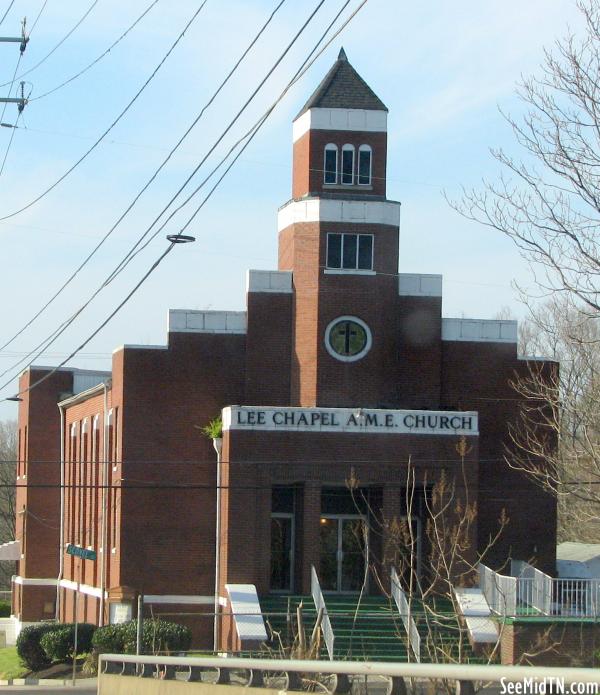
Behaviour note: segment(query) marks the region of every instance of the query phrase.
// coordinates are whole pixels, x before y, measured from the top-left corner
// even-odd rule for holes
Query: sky
[[[0,127],[0,216],[1,345],[20,333],[0,354],[0,400],[17,392],[15,376],[33,359],[26,356],[80,309],[162,211],[240,109],[317,5],[317,0],[285,0],[266,32],[149,188],[62,294],[27,328],[23,328],[81,264],[116,223],[196,117],[280,0],[208,0],[173,50],[123,117],[118,116],[157,68],[201,4],[201,0],[80,0],[15,0],[0,28],[2,36],[18,36],[23,16],[31,38],[20,61],[18,43],[0,43],[0,95],[7,96],[16,73],[12,96],[22,80],[30,100],[18,121],[16,105],[0,106],[1,121],[19,128]],[[530,287],[533,274],[506,237],[461,217],[446,201],[499,176],[499,166],[490,153],[491,146],[520,154],[502,112],[517,115],[524,109],[515,91],[519,80],[538,71],[545,50],[570,29],[577,32],[582,24],[573,0],[431,0],[425,3],[390,0],[368,0],[360,12],[283,98],[258,134],[187,228],[197,241],[176,247],[151,274],[120,312],[68,365],[90,369],[110,369],[111,352],[121,344],[165,344],[168,308],[244,310],[246,269],[277,269],[276,209],[291,197],[292,120],[344,47],[351,63],[388,107],[388,197],[402,202],[399,272],[443,274],[443,315],[491,319],[507,306],[516,318],[524,314],[513,283]],[[179,233],[213,185],[211,179],[167,224],[34,363],[55,366],[83,343],[135,286],[167,247],[166,234]],[[340,8],[344,0],[325,0],[321,9],[177,201],[179,205],[227,151],[272,104]],[[44,96],[97,59],[151,5],[146,15],[109,53],[78,78]],[[44,195],[117,119],[107,136],[65,179]],[[0,419],[16,418],[16,403],[0,402]],[[0,0],[1,19],[11,0]],[[351,0],[342,18],[360,4]]]

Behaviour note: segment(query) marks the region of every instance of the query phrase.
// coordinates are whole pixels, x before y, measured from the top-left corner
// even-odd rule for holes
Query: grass
[[[23,666],[17,654],[16,647],[7,647],[0,650],[0,679],[10,679],[22,677],[29,670]]]

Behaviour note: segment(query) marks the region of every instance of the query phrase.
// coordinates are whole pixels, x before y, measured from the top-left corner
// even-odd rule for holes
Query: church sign
[[[223,409],[223,430],[249,430],[319,432],[448,435],[478,435],[478,413],[473,411],[443,411],[331,408],[289,408],[242,406],[231,406]]]

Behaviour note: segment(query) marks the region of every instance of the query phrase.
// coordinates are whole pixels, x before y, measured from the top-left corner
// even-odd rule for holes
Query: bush
[[[191,642],[191,632],[189,628],[178,624],[158,619],[145,619],[143,625],[142,646],[143,652],[149,654],[161,652],[176,652],[189,650]],[[92,646],[97,653],[121,653],[134,654],[136,649],[137,620],[125,623],[109,625],[97,629],[92,638]]]
[[[16,641],[17,653],[25,665],[32,670],[38,670],[50,665],[50,661],[47,656],[40,643],[42,637],[46,634],[56,630],[60,630],[63,626],[56,623],[42,623],[34,625],[28,626],[22,629]]]
[[[48,659],[55,662],[62,662],[72,658],[75,646],[75,624],[67,624],[58,626],[58,629],[48,632],[41,637],[40,644]],[[90,624],[82,623],[77,626],[77,655],[91,651],[92,645],[92,638],[97,626]]]
[[[2,600],[0,600],[0,618],[3,617],[10,617],[11,613],[11,605],[10,601]]]

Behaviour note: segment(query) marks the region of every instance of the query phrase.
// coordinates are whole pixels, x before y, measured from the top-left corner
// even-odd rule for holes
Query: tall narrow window
[[[359,149],[358,174],[358,185],[370,185],[372,176],[372,151],[370,145],[361,145]]]
[[[354,182],[354,158],[355,150],[353,145],[345,144],[342,149],[342,170],[341,183],[345,185],[352,185]]]
[[[373,235],[366,234],[327,233],[327,254],[326,267],[330,269],[351,270],[372,270],[373,266]]]
[[[338,147],[334,144],[327,144],[325,148],[324,159],[324,184],[337,184],[338,155]]]

